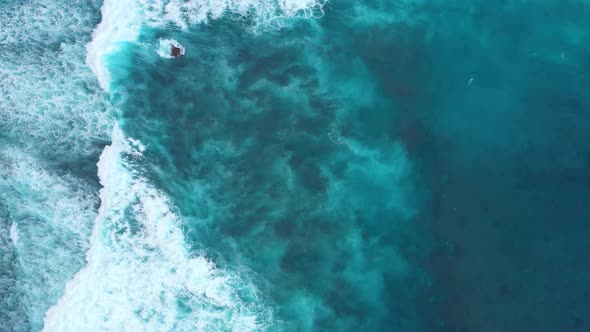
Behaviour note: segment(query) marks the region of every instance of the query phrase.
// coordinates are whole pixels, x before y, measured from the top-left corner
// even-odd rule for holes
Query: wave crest
[[[264,329],[266,321],[270,319],[272,312],[257,301],[258,293],[256,287],[236,273],[220,269],[203,255],[192,255],[187,248],[181,228],[182,218],[175,213],[170,201],[140,174],[138,163],[143,159],[141,143],[125,138],[119,128],[115,128],[112,135],[113,143],[104,150],[98,163],[100,183],[104,186],[100,191],[101,207],[92,232],[90,249],[87,254],[87,265],[68,283],[64,296],[46,313],[44,331],[60,331],[83,330],[90,326],[111,331],[135,331],[144,330],[163,331],[226,330],[251,331]]]

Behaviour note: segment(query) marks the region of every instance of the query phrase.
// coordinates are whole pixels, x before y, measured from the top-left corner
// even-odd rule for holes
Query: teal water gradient
[[[129,153],[128,177],[112,174],[148,192],[130,195],[132,203],[115,211],[102,229],[108,258],[120,256],[121,267],[106,261],[110,279],[162,290],[161,302],[150,303],[134,288],[130,293],[138,307],[124,307],[149,329],[174,316],[177,330],[192,330],[194,313],[212,312],[217,328],[246,311],[261,312],[257,324],[273,331],[589,331],[590,285],[590,140],[590,4],[587,0],[415,1],[330,1],[311,18],[283,18],[266,27],[254,17],[230,14],[182,29],[169,25],[158,28],[143,26],[138,42],[121,45],[121,51],[108,56],[112,95],[103,94],[84,61],[84,47],[99,19],[97,2],[68,1],[62,6],[49,1],[0,2],[0,22],[9,22],[0,34],[0,283],[0,330],[40,331],[45,313],[64,293],[65,284],[84,266],[99,203],[95,164],[115,121],[127,136],[145,145],[144,158]],[[240,303],[225,305],[175,283],[185,277],[177,263],[194,264],[189,258],[175,256],[184,243],[154,244],[143,228],[160,225],[173,234],[170,215],[177,215],[190,258],[205,256],[216,265],[218,276],[231,279],[218,294]],[[174,38],[187,49],[184,57],[166,60],[157,54],[160,39]],[[101,311],[119,307],[103,301],[113,298],[88,288],[68,298],[99,301]],[[141,199],[168,205],[155,221],[146,222]],[[119,110],[112,122],[104,119],[113,107]],[[153,312],[173,302],[169,312]],[[124,200],[129,193],[124,190],[114,198]],[[99,272],[87,280],[100,280]],[[169,199],[162,203],[159,190]]]

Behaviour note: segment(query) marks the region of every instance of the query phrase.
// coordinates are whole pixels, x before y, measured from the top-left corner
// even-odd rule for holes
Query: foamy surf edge
[[[141,13],[141,8],[135,0],[104,0],[101,9],[101,21],[94,30],[92,34],[92,39],[86,46],[87,53],[86,62],[96,76],[102,89],[108,92],[110,87],[110,74],[107,67],[105,57],[118,51],[122,42],[132,42],[137,40],[142,22]]]
[[[144,146],[138,141],[127,137],[115,123],[111,136],[111,145],[105,147],[97,163],[99,182],[102,187],[99,191],[100,205],[92,230],[85,264],[65,286],[63,296],[45,312],[43,331],[99,330],[114,331],[166,330],[185,331],[220,331],[224,330],[261,331],[272,325],[273,317],[271,308],[258,301],[258,290],[252,283],[231,271],[217,267],[203,255],[196,255],[189,251],[181,228],[182,220],[167,197],[140,175],[139,166],[133,159],[142,160]],[[182,29],[222,16],[227,11],[246,16],[252,9],[264,24],[280,19],[298,16],[311,17],[324,4],[313,0],[285,0],[278,3],[269,0],[236,2],[230,1],[206,2],[169,0],[152,2],[145,0],[104,0],[101,9],[102,20],[93,31],[91,40],[86,46],[86,62],[105,92],[111,93],[111,75],[108,64],[109,57],[121,51],[123,44],[137,42],[142,26],[161,27],[171,24]],[[172,45],[181,49],[181,56],[185,53],[184,47],[174,39],[161,39],[156,52],[163,58],[171,57],[170,49]]]
[[[100,191],[101,206],[94,225],[86,258],[87,264],[66,285],[64,295],[46,312],[43,331],[74,331],[93,330],[120,331],[223,331],[227,330],[250,331],[263,331],[273,313],[261,303],[244,301],[238,293],[247,292],[247,298],[256,298],[258,292],[255,286],[237,274],[219,268],[204,256],[191,254],[188,249],[181,229],[182,217],[175,213],[168,198],[138,172],[135,163],[141,161],[143,146],[139,141],[126,138],[119,128],[115,125],[112,136],[112,144],[104,149],[97,164],[100,183],[103,187]]]
[[[175,0],[161,1],[133,0],[104,0],[101,9],[102,20],[92,33],[92,39],[87,45],[87,55],[86,62],[96,76],[102,89],[108,92],[110,87],[110,75],[105,62],[106,56],[115,53],[123,42],[132,42],[138,39],[141,26],[145,24],[160,27],[171,24],[184,30],[193,25],[220,18],[227,11],[243,16],[253,12],[257,18],[254,26],[265,26],[272,27],[279,24],[281,20],[295,17],[314,18],[323,16],[323,8],[328,0],[284,0],[277,2],[269,0],[244,0],[239,2],[224,0],[211,2],[207,1],[185,1]],[[156,51],[162,57],[167,58],[171,56],[162,51],[161,47]],[[180,46],[183,55],[185,49]]]
[[[111,135],[111,144],[105,147],[97,163],[99,182],[102,187],[99,191],[100,205],[92,230],[89,248],[86,254],[86,263],[65,286],[63,295],[45,313],[42,331],[90,331],[94,330],[113,331],[222,331],[226,330],[261,331],[272,318],[272,311],[261,303],[241,300],[242,293],[250,299],[257,298],[258,292],[255,286],[235,273],[219,268],[204,256],[189,252],[181,227],[182,217],[176,214],[168,198],[138,173],[144,147],[139,141],[127,137],[115,123]],[[92,39],[86,46],[87,53],[86,62],[96,76],[102,89],[111,93],[111,74],[108,67],[108,57],[122,50],[121,43],[136,42],[145,19],[143,4],[135,0],[105,0],[101,9],[102,20],[92,33]]]

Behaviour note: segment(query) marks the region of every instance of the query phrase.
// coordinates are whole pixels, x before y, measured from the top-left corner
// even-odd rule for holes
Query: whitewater
[[[274,326],[272,309],[258,300],[259,292],[254,285],[238,272],[219,269],[203,255],[188,252],[182,230],[182,216],[178,215],[170,201],[141,174],[143,145],[138,141],[125,136],[115,123],[110,139],[112,143],[104,149],[97,164],[100,183],[100,208],[93,227],[86,259],[87,264],[67,284],[63,295],[45,314],[43,331],[103,330],[112,331],[226,331],[259,331]],[[252,9],[262,11],[260,19],[269,20],[295,15],[301,11],[320,5],[306,2],[283,2],[278,9],[271,3],[246,2],[194,3],[179,1],[104,1],[101,10],[101,21],[92,34],[92,39],[86,46],[86,62],[96,76],[103,90],[111,94],[109,57],[114,57],[129,43],[136,42],[142,25],[160,26],[172,22],[182,29],[219,17],[227,10],[243,15]]]
[[[130,1],[104,1],[100,9],[100,21],[86,44],[84,36],[96,21],[90,13],[84,18],[75,8],[79,3],[71,3],[69,8],[47,2],[44,6],[3,4],[2,17],[12,26],[0,35],[4,51],[30,39],[60,37],[66,40],[75,34],[68,30],[79,25],[82,29],[79,39],[58,43],[57,60],[50,55],[35,59],[35,54],[27,51],[22,62],[39,63],[44,69],[55,68],[55,85],[49,85],[37,68],[17,67],[17,74],[27,78],[32,87],[20,88],[22,84],[13,74],[12,61],[2,61],[2,106],[14,111],[2,114],[3,127],[16,132],[14,145],[3,148],[1,164],[4,170],[0,184],[4,190],[4,201],[13,192],[6,216],[12,218],[29,210],[31,216],[11,223],[1,244],[18,262],[6,270],[22,276],[21,281],[3,286],[5,292],[12,293],[14,311],[3,323],[7,329],[55,331],[166,331],[263,330],[275,326],[272,307],[265,304],[247,271],[225,270],[216,266],[202,253],[191,251],[182,231],[182,217],[168,198],[142,175],[144,147],[141,142],[125,136],[117,124],[118,110],[109,95],[126,93],[112,89],[110,70],[124,54],[126,45],[136,43],[143,26],[162,27],[170,23],[180,30],[218,18],[228,11],[241,16],[256,12],[257,21],[251,29],[275,29],[288,17],[312,17],[323,4],[305,1],[265,2],[250,1],[234,2]],[[97,154],[96,146],[107,140],[111,142],[102,151],[98,164],[99,196],[91,177],[71,173],[65,160],[77,154],[87,161]],[[33,28],[39,36],[23,34],[18,28],[30,16],[50,18],[57,21],[37,22]],[[162,49],[176,41],[160,39],[160,45],[153,45],[154,52],[166,57]],[[103,92],[94,88],[81,59],[92,71]],[[17,100],[30,100],[39,104],[24,106],[15,104]],[[32,139],[28,140],[20,136],[19,128],[26,128]],[[38,146],[48,143],[48,136],[54,145],[49,149]],[[21,13],[8,19],[11,11]],[[33,287],[41,282],[46,288]]]
[[[589,95],[589,0],[549,1],[293,0],[0,0],[0,331],[476,331],[588,331],[589,285],[588,243]]]

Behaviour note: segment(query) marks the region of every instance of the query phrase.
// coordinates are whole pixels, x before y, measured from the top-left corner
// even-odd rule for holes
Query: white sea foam
[[[105,57],[116,52],[122,43],[135,41],[139,34],[140,28],[142,23],[141,8],[136,0],[105,0],[101,9],[102,19],[92,34],[92,40],[87,45],[87,55],[86,62],[95,74],[102,88],[108,92],[110,76],[105,61]]]
[[[19,236],[18,233],[17,224],[16,222],[12,222],[9,233],[10,238],[12,242],[15,247],[18,246],[18,240]]]
[[[148,9],[144,12],[148,21],[151,25],[163,26],[172,24],[183,29],[193,25],[205,22],[211,19],[218,19],[227,12],[245,17],[252,17],[255,25],[260,26],[273,26],[282,19],[297,17],[315,17],[323,15],[322,9],[327,0],[284,0],[280,1],[268,0],[243,0],[239,1],[229,0],[195,0],[191,1],[179,0],[140,0],[143,6]]]
[[[103,187],[100,191],[101,207],[92,232],[90,249],[87,254],[87,265],[67,284],[64,296],[46,313],[44,331],[89,331],[96,330],[119,331],[217,331],[225,330],[251,331],[264,329],[263,320],[269,315],[259,303],[242,301],[236,290],[249,291],[249,296],[256,297],[257,289],[237,275],[220,269],[204,257],[189,254],[180,226],[181,218],[174,212],[168,199],[139,174],[134,165],[142,159],[140,150],[125,137],[119,129],[114,128],[112,145],[105,148],[98,164],[100,181]],[[179,302],[184,302],[185,310]]]
[[[323,7],[326,2],[322,2],[306,0],[283,0],[279,2],[281,10],[289,16],[294,16],[300,13],[305,17],[313,17],[319,15],[323,15]]]

